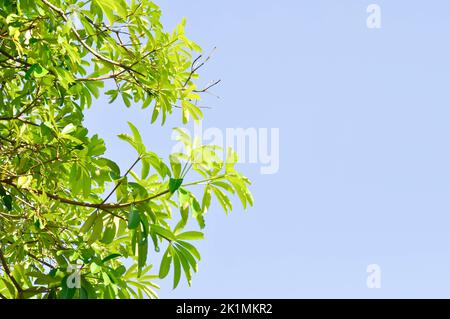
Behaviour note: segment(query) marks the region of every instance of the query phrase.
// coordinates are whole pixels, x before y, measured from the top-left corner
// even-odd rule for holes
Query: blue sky
[[[173,0],[156,2],[163,8],[163,20],[170,30],[183,17],[187,18],[187,34],[208,52],[214,47],[218,48],[213,58],[202,71],[200,83],[220,78],[223,82],[212,91],[221,97],[206,96],[202,105],[212,106],[205,113],[204,127],[231,128],[280,128],[280,168],[277,174],[261,176],[258,164],[243,164],[239,167],[253,182],[255,206],[245,213],[238,205],[228,217],[216,206],[207,215],[206,240],[199,244],[202,257],[199,273],[194,276],[192,288],[184,284],[172,291],[170,281],[162,281],[161,298],[311,298],[450,297],[450,107],[450,2],[443,0],[424,1],[408,0],[386,1],[344,0],[274,1],[258,0],[239,1]],[[127,109],[119,102],[109,106],[102,98],[87,114],[86,121],[91,133],[97,133],[106,139],[109,155],[125,167],[134,161],[135,154],[115,136],[127,129],[127,119],[138,126],[148,146],[167,155],[174,143],[170,140],[170,128],[181,125],[181,115],[175,114],[162,129],[157,125],[150,126],[150,110]],[[372,3],[381,5],[382,29],[368,29],[366,7]],[[366,285],[366,266],[377,263],[381,268],[381,289],[369,289]],[[159,264],[161,256],[157,256],[154,263]]]

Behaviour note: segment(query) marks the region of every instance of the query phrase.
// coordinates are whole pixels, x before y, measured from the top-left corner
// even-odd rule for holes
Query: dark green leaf
[[[177,190],[179,189],[183,182],[183,179],[177,179],[171,178],[169,181],[169,189],[172,194]]]
[[[2,185],[0,185],[0,197],[2,197],[6,195],[5,189],[4,189]]]
[[[114,259],[115,259],[122,256],[123,255],[116,253],[112,253],[114,254],[111,254],[108,256],[102,259],[102,263],[106,263],[106,262],[111,260]]]
[[[6,195],[2,197],[3,201],[3,202],[8,211],[12,210],[12,202],[13,200],[11,195]]]
[[[134,229],[138,227],[140,223],[140,215],[138,211],[135,208],[131,208],[130,212],[128,216],[128,228],[130,229]]]

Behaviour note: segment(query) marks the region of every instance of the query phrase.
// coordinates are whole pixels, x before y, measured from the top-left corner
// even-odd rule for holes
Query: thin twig
[[[103,204],[108,200],[121,184],[123,180],[131,171],[134,167],[141,159],[142,158],[141,155],[139,155],[135,162],[134,162],[124,175],[121,180],[117,183],[113,189],[103,201],[102,204]]]
[[[32,254],[33,253],[28,252],[28,255],[33,259],[48,267],[52,269],[54,269],[54,266],[48,263],[43,260],[40,260],[39,258]]]
[[[29,67],[32,66],[31,64],[25,61],[15,57],[10,54],[2,49],[0,49],[0,53],[1,53],[10,59],[14,61]]]
[[[205,87],[204,89],[200,90],[193,90],[193,92],[199,93],[203,93],[207,91],[211,88],[215,86],[221,82],[220,78],[219,80],[215,81],[211,84]]]

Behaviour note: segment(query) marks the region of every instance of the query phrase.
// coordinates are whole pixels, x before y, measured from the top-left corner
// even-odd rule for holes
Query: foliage
[[[250,181],[234,169],[237,158],[233,150],[228,150],[227,158],[223,160],[217,147],[192,142],[183,130],[177,129],[179,139],[185,146],[185,152],[172,154],[167,162],[146,147],[137,128],[129,122],[130,133],[118,136],[137,151],[137,159],[127,171],[121,170],[115,162],[103,156],[106,150],[104,141],[96,135],[90,136],[83,124],[83,113],[102,94],[107,94],[111,103],[119,97],[127,107],[137,105],[151,110],[151,122],[160,121],[164,124],[167,116],[173,113],[181,114],[182,121],[199,120],[204,116],[195,103],[208,88],[198,89],[194,82],[198,76],[199,62],[191,56],[201,49],[184,35],[184,21],[171,33],[165,32],[160,21],[161,12],[158,6],[147,0],[86,0],[2,0],[0,6],[0,298],[134,298],[155,297],[156,279],[166,277],[172,269],[174,288],[178,285],[183,273],[189,283],[200,259],[199,251],[191,242],[203,238],[203,233],[188,227],[188,218],[193,217],[201,231],[205,226],[204,216],[214,196],[227,213],[233,208],[228,194],[237,194],[244,207],[253,203],[248,187]],[[203,195],[200,200],[189,188],[194,185],[203,186]],[[111,81],[115,88],[104,92],[105,81]],[[187,173],[200,176],[198,180],[187,182]],[[159,264],[159,270],[151,267],[154,261]]]

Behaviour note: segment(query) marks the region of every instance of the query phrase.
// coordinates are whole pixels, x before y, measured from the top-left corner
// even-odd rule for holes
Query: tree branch
[[[16,289],[17,289],[20,300],[23,296],[23,290],[19,283],[18,283],[14,277],[11,273],[10,269],[4,256],[2,249],[0,249],[0,260],[2,264],[2,266],[6,274],[10,279]]]
[[[0,117],[0,121],[7,121],[16,120],[22,122],[22,123],[34,126],[39,126],[39,125],[35,123],[21,118],[13,117]]]
[[[54,269],[54,266],[48,263],[43,260],[41,260],[33,254],[29,252],[26,253],[31,257],[31,258],[48,267],[52,269]]]
[[[23,60],[17,58],[13,56],[6,51],[0,48],[0,53],[1,53],[10,59],[14,61],[29,67],[32,66],[31,64]]]
[[[113,79],[117,78],[117,77],[125,72],[125,70],[122,71],[118,73],[114,73],[103,76],[97,77],[91,77],[81,78],[77,78],[76,81],[103,81],[109,79]]]
[[[135,201],[123,203],[97,203],[81,202],[61,197],[60,196],[39,190],[31,190],[39,194],[44,194],[50,198],[59,201],[59,202],[75,206],[93,208],[103,210],[109,213],[108,210],[120,209],[127,208],[133,205],[141,204],[152,200],[167,194],[171,192],[167,189],[160,192],[149,196],[143,199]],[[207,182],[224,178],[225,174],[214,177],[194,182],[183,184],[182,187],[186,187],[201,184]],[[17,187],[14,183],[9,180],[0,180],[0,182]]]
[[[34,192],[40,195],[44,194],[48,197],[59,202],[75,206],[100,209],[106,211],[116,209],[126,208],[130,206],[142,203],[159,197],[169,193],[168,189],[159,193],[150,196],[144,199],[132,202],[124,203],[96,203],[82,202],[69,199],[53,194],[39,190],[28,189],[29,191]],[[10,180],[0,180],[1,182],[14,187],[18,187]]]
[[[10,117],[0,117],[0,120],[4,120],[8,121],[13,120],[17,120],[23,122],[23,123],[35,126],[39,126],[39,125],[35,123],[21,118],[21,116],[33,108],[39,99],[42,95],[43,94],[38,91],[40,91],[40,87],[38,87],[36,92],[37,96],[26,106],[24,107],[22,111],[15,115]]]

